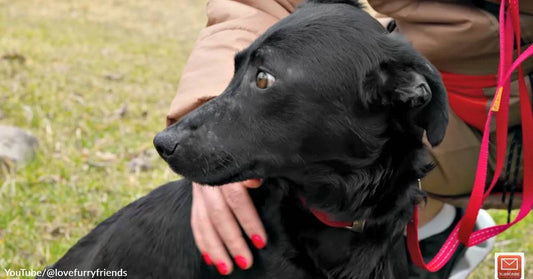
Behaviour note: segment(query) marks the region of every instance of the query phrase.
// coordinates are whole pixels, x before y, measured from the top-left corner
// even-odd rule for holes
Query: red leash
[[[421,254],[418,239],[418,208],[415,207],[413,219],[407,226],[407,242],[409,252],[414,263],[418,266],[435,273],[446,264],[455,252],[460,242],[468,247],[476,245],[503,232],[507,229],[527,216],[533,206],[533,118],[531,104],[521,63],[533,54],[533,45],[521,54],[519,14],[519,7],[518,0],[508,0],[507,11],[505,9],[505,2],[500,5],[500,62],[496,94],[491,103],[491,107],[485,121],[475,181],[471,196],[465,214],[453,230],[441,249],[431,261],[426,264]],[[519,212],[515,220],[508,224],[498,225],[473,232],[479,210],[495,185],[501,173],[504,163],[507,141],[508,119],[510,87],[510,76],[518,67],[518,78],[523,141],[523,201]],[[492,117],[496,111],[496,163],[495,172],[489,188],[485,191],[489,145],[490,124]],[[513,63],[513,38],[515,38],[518,51],[518,57]],[[445,82],[447,77],[453,79],[455,75],[443,74]],[[484,85],[488,80],[481,80]]]

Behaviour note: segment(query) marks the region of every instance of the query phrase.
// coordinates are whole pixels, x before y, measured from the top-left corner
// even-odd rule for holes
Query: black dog
[[[443,139],[448,119],[446,93],[437,71],[407,43],[397,36],[388,34],[381,25],[351,1],[310,1],[272,27],[249,47],[235,56],[235,75],[224,93],[205,104],[157,135],[154,141],[156,148],[174,171],[183,175],[185,179],[167,184],[125,207],[99,225],[72,248],[52,267],[61,270],[126,270],[128,278],[220,278],[215,269],[206,265],[194,244],[190,226],[191,181],[215,185],[252,178],[264,178],[262,187],[250,192],[269,236],[269,244],[261,251],[254,250],[254,266],[249,270],[234,270],[229,278],[407,278],[407,258],[402,232],[412,215],[414,205],[424,197],[416,182],[431,169],[422,140],[424,132],[433,146]],[[354,221],[365,224],[353,229],[332,227],[320,222],[325,221]]]

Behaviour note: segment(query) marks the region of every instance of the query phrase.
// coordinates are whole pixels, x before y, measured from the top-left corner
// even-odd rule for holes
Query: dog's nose
[[[156,135],[153,141],[155,147],[157,151],[162,158],[166,159],[173,154],[176,149],[177,145],[178,147],[178,142],[176,138],[170,133],[166,131],[162,131]]]

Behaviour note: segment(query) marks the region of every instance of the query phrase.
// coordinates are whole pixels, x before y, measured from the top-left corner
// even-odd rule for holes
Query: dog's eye
[[[261,71],[257,73],[256,80],[256,86],[261,89],[265,89],[271,86],[275,82],[275,78],[271,74]]]

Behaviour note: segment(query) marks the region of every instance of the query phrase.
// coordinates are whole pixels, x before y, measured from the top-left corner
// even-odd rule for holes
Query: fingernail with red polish
[[[252,236],[251,238],[252,242],[256,248],[261,249],[265,247],[265,243],[263,239],[258,235],[257,234]]]
[[[204,260],[207,265],[211,265],[213,264],[212,261],[207,253],[203,253],[202,256]]]
[[[220,261],[217,261],[216,263],[216,267],[218,271],[221,275],[225,275],[229,274],[229,270],[227,266],[224,262]]]
[[[243,269],[243,270],[247,268],[247,264],[246,259],[242,256],[239,255],[234,257],[235,262],[239,268]]]

